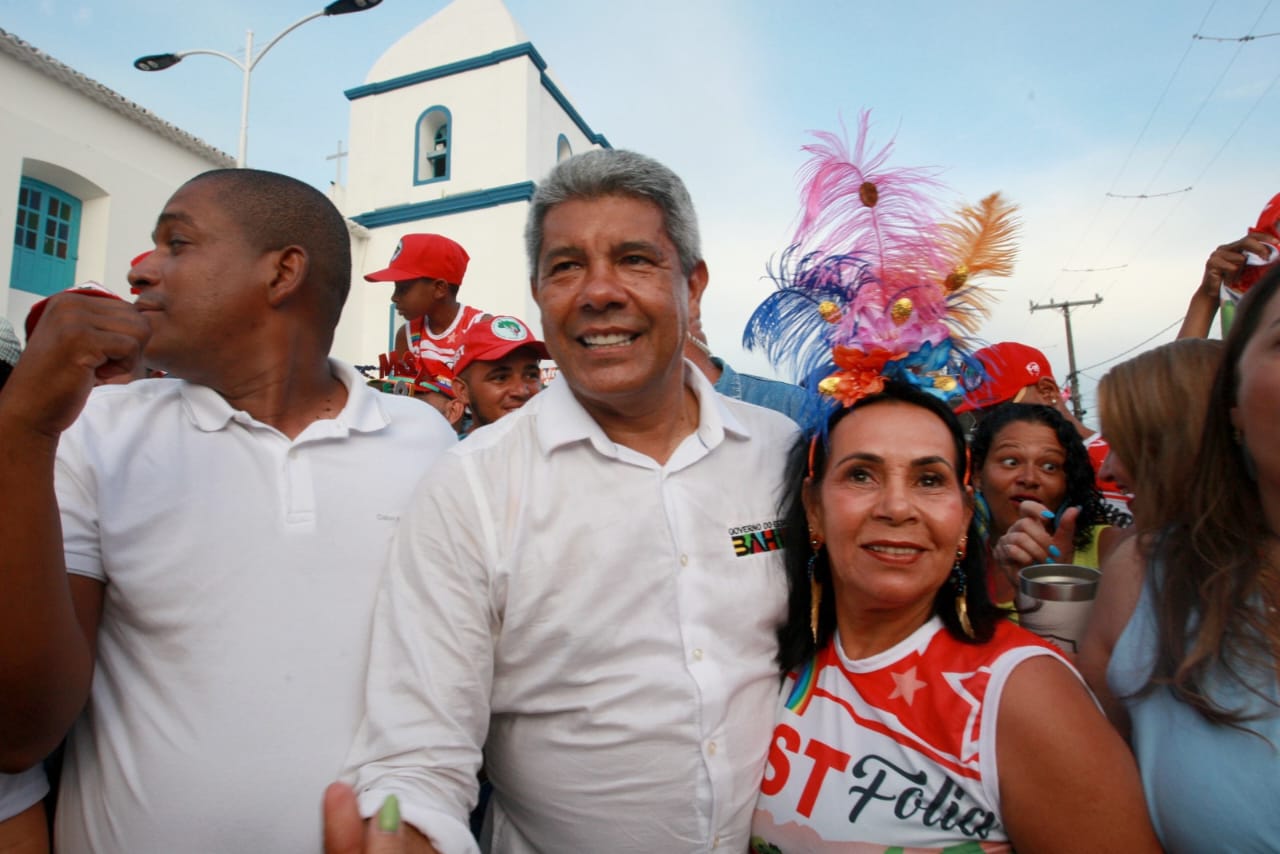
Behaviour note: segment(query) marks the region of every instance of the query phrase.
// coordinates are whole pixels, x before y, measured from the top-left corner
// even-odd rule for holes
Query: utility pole
[[[1047,309],[1054,309],[1062,311],[1065,323],[1069,362],[1068,384],[1070,389],[1073,413],[1077,419],[1083,419],[1084,411],[1081,402],[1074,350],[1071,320],[1071,311],[1072,307],[1093,306],[1102,303],[1102,298],[1096,294],[1092,300],[1056,302],[1052,300],[1046,305],[1038,305],[1033,302],[1029,304],[1031,312]]]

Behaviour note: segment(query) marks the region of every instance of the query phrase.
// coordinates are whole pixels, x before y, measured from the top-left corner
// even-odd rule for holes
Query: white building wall
[[[573,154],[577,154],[598,146],[588,138],[541,83],[540,74],[534,73],[531,77],[529,89],[529,123],[530,131],[526,170],[537,182],[557,163],[557,147],[559,138],[563,135],[569,143]]]
[[[417,203],[529,180],[525,157],[530,106],[525,94],[529,74],[537,69],[524,57],[464,73],[351,101],[350,181],[346,194],[347,214],[354,215],[396,205]],[[417,123],[423,112],[438,105],[447,108],[451,113],[450,178],[415,185]]]
[[[20,328],[25,315],[40,295],[9,287],[8,275],[12,262],[14,229],[20,180],[25,176],[48,182],[83,200],[75,281],[94,280],[128,297],[126,276],[130,258],[151,247],[150,232],[163,205],[180,184],[203,171],[230,165],[231,159],[201,156],[8,53],[0,53],[0,128],[0,234],[10,236],[0,242],[0,267],[6,274],[6,286],[0,293],[0,311]]]
[[[486,54],[492,51],[528,41],[527,36],[500,0],[455,0],[402,37],[377,60],[366,78],[365,83],[379,82],[417,72],[427,67],[437,67]]]

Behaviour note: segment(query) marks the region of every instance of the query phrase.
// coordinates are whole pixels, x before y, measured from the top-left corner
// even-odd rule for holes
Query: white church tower
[[[345,92],[350,102],[349,187],[335,189],[335,200],[357,228],[353,229],[353,286],[334,347],[335,355],[358,364],[369,364],[389,348],[398,319],[390,309],[391,285],[364,282],[362,274],[385,266],[403,233],[439,232],[461,243],[472,257],[458,300],[491,313],[513,313],[537,327],[537,313],[531,299],[522,230],[535,185],[558,160],[590,148],[610,146],[607,140],[588,125],[549,74],[547,65],[500,0],[456,0],[395,43],[374,65],[363,84]]]

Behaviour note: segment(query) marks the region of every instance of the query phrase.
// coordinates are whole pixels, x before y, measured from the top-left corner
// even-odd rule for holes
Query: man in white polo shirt
[[[561,373],[543,393],[442,456],[402,521],[375,616],[366,716],[351,756],[361,812],[369,817],[394,793],[407,827],[397,831],[409,851],[471,852],[477,849],[466,828],[482,758],[494,790],[484,835],[492,853],[744,850],[771,731],[777,677],[775,630],[783,615],[786,588],[778,551],[742,552],[733,545],[745,530],[775,529],[777,488],[796,425],[782,415],[720,396],[682,354],[690,312],[708,281],[692,205],[683,183],[664,166],[630,151],[596,150],[565,160],[537,187],[526,232],[534,298],[539,305],[545,342]],[[361,850],[351,791],[334,786],[327,795],[329,852]],[[385,841],[372,825],[368,851]]]
[[[423,466],[404,466],[406,457],[426,463],[457,441],[441,416],[418,401],[376,393],[348,366],[326,358],[350,280],[350,251],[345,221],[323,194],[289,177],[252,170],[224,170],[197,176],[170,198],[155,227],[155,250],[129,272],[137,304],[67,294],[52,298],[34,338],[0,396],[0,698],[0,771],[37,762],[71,727],[56,826],[59,854],[141,854],[183,852],[317,852],[322,844],[316,800],[341,763],[358,721],[373,602],[393,529]],[[96,380],[128,372],[142,359],[174,377],[91,390]]]

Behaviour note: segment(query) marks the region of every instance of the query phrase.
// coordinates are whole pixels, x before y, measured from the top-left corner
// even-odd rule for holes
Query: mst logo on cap
[[[390,258],[390,263],[394,263],[401,254],[403,250],[403,239],[398,242]]]
[[[464,332],[454,366],[455,374],[460,375],[468,366],[477,361],[495,361],[501,359],[509,353],[522,347],[528,347],[541,359],[551,358],[545,345],[534,337],[528,327],[519,319],[511,316],[499,315],[475,323]]]
[[[491,324],[491,332],[497,337],[509,341],[522,341],[532,337],[530,333],[519,320],[508,316],[501,316],[494,319]]]

